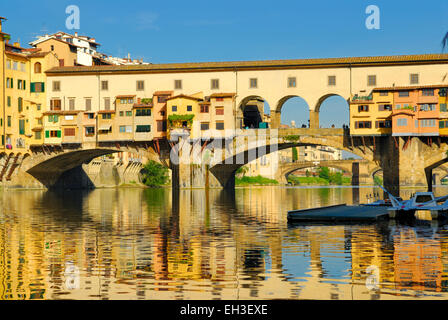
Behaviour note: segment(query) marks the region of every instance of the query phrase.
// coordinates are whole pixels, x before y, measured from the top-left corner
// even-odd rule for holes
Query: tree
[[[442,51],[445,50],[446,47],[448,47],[448,32],[447,32],[442,40]]]
[[[163,166],[155,161],[151,160],[143,167],[142,174],[142,181],[146,186],[155,187],[161,186],[167,183],[169,178],[168,175],[168,169]]]
[[[326,180],[330,180],[330,172],[328,167],[321,167],[319,170],[319,177]]]
[[[292,150],[292,158],[293,162],[294,162],[298,161],[298,152],[296,147],[293,147]]]

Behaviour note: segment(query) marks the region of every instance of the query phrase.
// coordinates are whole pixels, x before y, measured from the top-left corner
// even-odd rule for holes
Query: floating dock
[[[346,204],[336,205],[331,206],[299,210],[288,211],[288,221],[291,222],[374,222],[389,219],[388,208],[384,206],[380,207],[366,206],[347,206]]]

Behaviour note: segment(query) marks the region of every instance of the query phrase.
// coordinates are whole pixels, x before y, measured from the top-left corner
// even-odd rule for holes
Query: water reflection
[[[447,298],[448,282],[448,227],[428,220],[405,226],[390,222],[373,225],[297,225],[289,228],[285,217],[288,210],[344,203],[351,204],[361,202],[377,191],[370,188],[295,188],[266,187],[239,189],[234,193],[216,190],[198,190],[174,192],[166,189],[101,189],[85,192],[8,191],[1,193],[0,234],[0,299],[267,299],[280,298],[303,299],[364,299]],[[443,194],[448,190],[439,188],[436,193]],[[410,194],[416,190],[404,190]]]

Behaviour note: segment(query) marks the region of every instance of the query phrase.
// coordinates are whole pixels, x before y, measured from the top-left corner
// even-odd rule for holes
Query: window
[[[167,126],[166,121],[157,121],[157,131],[160,132],[166,132],[167,130]]]
[[[224,107],[216,107],[216,115],[224,115]]]
[[[167,99],[167,97],[165,96],[158,96],[157,99],[158,103],[165,103]]]
[[[212,91],[214,89],[219,89],[219,79],[212,79],[211,82],[211,87]]]
[[[124,115],[124,111],[120,111],[119,113],[120,117],[123,117]]]
[[[61,86],[60,81],[53,81],[53,91],[55,92],[59,92],[61,90]]]
[[[137,83],[137,91],[144,91],[145,89],[145,82],[142,80],[138,80]]]
[[[328,86],[335,86],[336,84],[336,76],[328,76]]]
[[[151,109],[137,109],[136,112],[136,116],[151,116]]]
[[[128,117],[132,117],[132,111],[126,111],[126,116]]]
[[[258,86],[258,82],[257,78],[251,78],[250,81],[250,88],[257,88]]]
[[[377,81],[376,79],[376,75],[368,75],[367,85],[370,86],[376,86]]]
[[[439,96],[442,97],[446,97],[447,95],[447,90],[448,92],[447,88],[442,88],[440,89],[439,90]]]
[[[369,106],[367,105],[359,105],[358,108],[358,112],[368,112],[369,110]]]
[[[7,126],[10,127],[11,127],[11,116],[8,116],[7,119]]]
[[[209,113],[209,106],[207,105],[201,105],[200,108],[200,112],[203,113]]]
[[[34,65],[34,73],[41,73],[42,71],[42,66],[40,62],[36,62]]]
[[[177,112],[177,106],[172,106],[172,112]]]
[[[20,64],[20,69],[22,72],[26,72],[26,64],[22,62]]]
[[[24,89],[23,84],[23,80],[18,80],[18,86],[17,87],[19,90],[23,90]]]
[[[392,109],[392,105],[388,104],[381,104],[379,105],[378,106],[378,111],[391,111]]]
[[[108,90],[108,81],[101,81],[101,90],[106,91]]]
[[[409,97],[409,91],[399,91],[399,97]]]
[[[54,45],[51,45],[51,51],[54,51]]]
[[[445,103],[441,103],[440,106],[440,112],[447,112],[447,104]]]
[[[129,98],[127,102],[129,104],[133,104],[134,103],[134,99],[133,98]]]
[[[398,118],[397,121],[397,126],[407,126],[407,119],[405,118]]]
[[[12,65],[11,60],[9,59],[7,59],[6,63],[6,67],[7,69],[11,69]]]
[[[6,87],[9,88],[13,88],[13,79],[11,78],[6,78]]]
[[[436,120],[434,119],[423,119],[425,120],[420,120],[420,126],[423,127],[435,127],[436,125]]]
[[[18,111],[21,112],[22,112],[23,108],[23,98],[19,97],[18,100]]]
[[[392,123],[391,120],[379,120],[381,121],[376,121],[376,128],[390,128],[392,127]]]
[[[216,122],[216,130],[224,130],[224,122]]]
[[[59,66],[62,67],[65,65],[65,60],[63,59],[59,59]]]
[[[25,133],[25,121],[24,119],[20,119],[19,122],[19,133],[20,135],[24,135]]]
[[[390,94],[386,91],[382,91],[378,94],[381,96],[387,96]]]
[[[76,129],[74,128],[65,128],[64,131],[64,136],[68,136],[72,137],[76,135]]]
[[[36,131],[35,134],[35,139],[37,140],[41,140],[42,137],[41,132],[42,131]]]
[[[410,84],[419,84],[419,74],[410,74]]]
[[[64,120],[70,121],[74,120],[74,116],[72,115],[66,115],[64,118]]]
[[[109,113],[103,113],[102,115],[102,119],[104,120],[108,120],[112,119],[112,115]]]
[[[61,136],[61,131],[59,130],[52,130],[50,131],[46,131],[46,138],[60,138]]]
[[[45,83],[41,82],[30,83],[30,89],[31,93],[36,93],[45,92]]]
[[[69,98],[69,110],[75,110],[75,98]]]
[[[443,129],[444,128],[448,128],[448,121],[444,120],[443,120],[439,122],[439,128]]]
[[[296,86],[296,77],[290,77],[288,78],[287,87],[290,88],[295,88]]]
[[[49,115],[48,118],[48,122],[52,122],[57,123],[59,118],[58,119],[58,115]]]
[[[119,127],[119,131],[122,133],[132,133],[132,126],[128,125],[124,125]]]
[[[423,89],[422,91],[422,95],[425,96],[434,96],[434,89]]]
[[[7,98],[7,106],[10,107],[11,107],[11,98],[9,95]]]
[[[202,131],[209,130],[209,124],[208,122],[204,122],[202,123],[201,124],[201,129]]]
[[[192,107],[193,106],[189,105],[187,107],[187,112],[192,112]]]
[[[358,129],[367,128],[371,128],[371,122],[369,121],[358,121],[356,122],[355,123],[355,128],[360,128]]]
[[[85,135],[88,136],[93,136],[95,133],[95,127],[94,127],[88,126],[90,127],[85,127]]]
[[[18,62],[14,61],[13,62],[13,70],[18,70]]]
[[[85,98],[85,101],[86,111],[90,111],[92,107],[92,99],[90,98]]]
[[[37,104],[36,106],[36,110],[39,111],[41,110],[41,104]]]
[[[174,80],[174,89],[178,90],[182,89],[182,80]]]
[[[106,110],[110,110],[110,98],[104,98],[104,109]]]
[[[149,125],[137,125],[136,130],[137,133],[147,133],[151,131],[151,126]]]
[[[436,109],[436,105],[434,104],[422,104],[420,107],[420,111],[435,111]]]
[[[88,119],[95,119],[95,117],[94,113],[88,113],[86,114],[87,118]]]

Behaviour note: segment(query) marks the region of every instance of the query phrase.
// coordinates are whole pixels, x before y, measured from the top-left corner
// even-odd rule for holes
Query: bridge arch
[[[313,115],[314,119],[313,126],[316,128],[322,127],[323,128],[329,128],[333,125],[337,128],[341,128],[345,125],[350,125],[350,120],[349,99],[340,94],[334,93],[329,93],[320,97],[317,102],[314,111],[310,111]],[[325,113],[321,113],[322,109],[326,111]]]
[[[295,121],[295,125],[298,129],[304,125],[305,127],[309,127],[310,119],[310,107],[308,102],[304,98],[299,95],[288,95],[283,97],[278,101],[274,110],[271,114],[271,128],[279,128],[282,123],[286,124],[285,117],[287,116]],[[294,115],[288,113],[291,112],[285,112],[285,107],[289,110],[294,107]],[[300,113],[304,113],[307,115],[302,117]],[[300,118],[296,116],[300,114]]]
[[[237,113],[237,123],[240,128],[252,128],[256,129],[260,127],[260,123],[264,122],[266,121],[265,114],[271,114],[271,104],[264,98],[258,95],[251,95],[246,97],[241,100],[238,106]],[[265,109],[269,108],[269,110]]]

